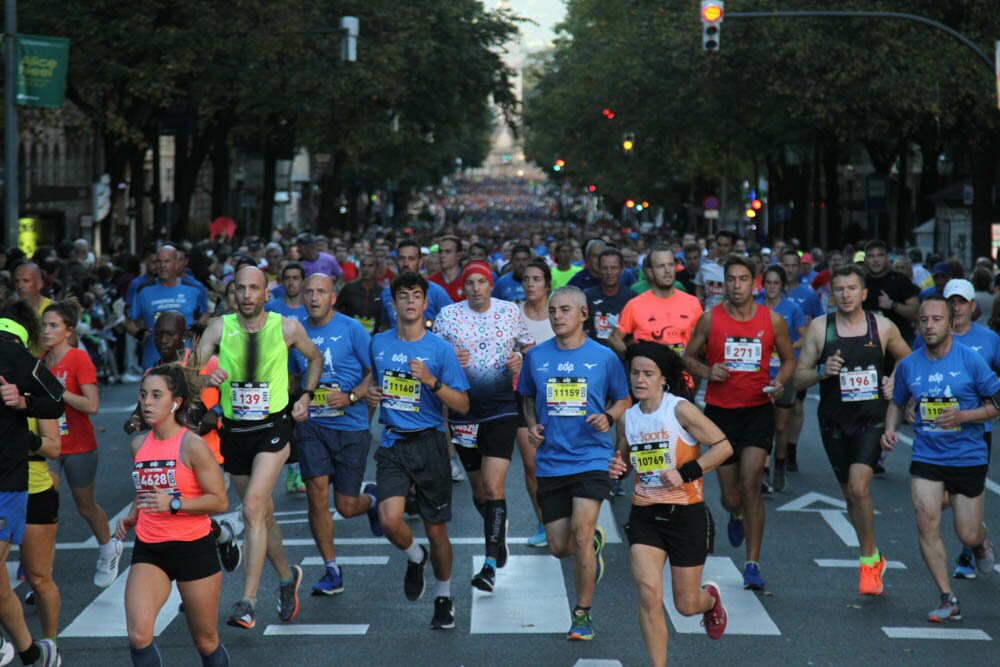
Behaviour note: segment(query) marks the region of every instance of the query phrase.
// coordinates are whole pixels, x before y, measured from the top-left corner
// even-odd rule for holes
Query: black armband
[[[42,438],[38,435],[34,433],[30,433],[30,437],[28,447],[31,452],[37,452],[41,447],[43,443]]]
[[[678,470],[681,477],[684,482],[687,483],[697,480],[703,476],[703,471],[697,460],[692,460],[682,465]]]

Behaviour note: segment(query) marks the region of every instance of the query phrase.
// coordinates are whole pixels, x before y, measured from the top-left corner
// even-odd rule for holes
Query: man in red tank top
[[[699,318],[683,358],[688,369],[694,376],[707,380],[705,415],[720,427],[733,445],[734,454],[718,470],[723,507],[731,514],[727,532],[732,546],[737,547],[746,539],[746,562],[744,572],[744,588],[763,591],[765,584],[759,570],[759,559],[763,535],[765,509],[761,496],[761,484],[765,463],[772,447],[774,426],[773,396],[780,393],[793,374],[795,361],[787,327],[781,315],[753,301],[755,270],[749,260],[735,255],[726,260],[724,270],[726,299]],[[772,382],[767,365],[773,351],[777,351],[781,364],[780,371]]]

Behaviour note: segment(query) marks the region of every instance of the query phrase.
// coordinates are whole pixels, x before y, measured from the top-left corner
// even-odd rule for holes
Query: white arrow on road
[[[835,498],[816,492],[811,491],[778,508],[778,511],[811,512],[818,512],[844,544],[849,547],[858,547],[859,543],[853,526],[845,515],[846,503],[843,499]]]

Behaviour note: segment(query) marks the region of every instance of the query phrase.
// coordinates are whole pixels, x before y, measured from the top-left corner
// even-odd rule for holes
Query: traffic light
[[[552,169],[556,172],[560,172],[564,168],[566,164],[563,159],[557,159],[554,164]]]
[[[589,184],[587,188],[588,192],[592,193],[596,192],[597,187],[593,184]]]
[[[602,114],[606,119],[611,120],[615,117],[615,113],[609,108],[605,108],[602,110]]]
[[[628,155],[632,154],[635,146],[635,138],[634,133],[628,132],[623,134],[622,145],[624,152]]]
[[[718,51],[720,47],[720,29],[724,16],[724,3],[720,0],[702,0],[701,5],[701,18],[703,30],[703,50],[713,52]]]
[[[631,209],[635,208],[636,204],[634,200],[630,199],[626,200],[625,205],[625,206],[630,209]]]
[[[755,211],[758,211],[762,208],[762,204],[761,200],[757,198],[753,198],[750,203],[750,208]]]

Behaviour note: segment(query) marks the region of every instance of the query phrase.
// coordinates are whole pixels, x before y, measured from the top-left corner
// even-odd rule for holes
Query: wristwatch
[[[181,502],[182,502],[180,497],[172,498],[169,504],[169,507],[171,514],[176,515],[181,509]]]
[[[313,400],[315,395],[315,391],[311,389],[306,389],[301,392],[305,395],[309,395],[311,401],[312,400]]]
[[[351,391],[348,395],[348,397],[350,405],[353,405],[358,402],[359,398],[355,392]]]
[[[435,393],[439,391],[443,386],[443,384],[440,378],[438,378],[435,382],[431,388],[431,391]]]

